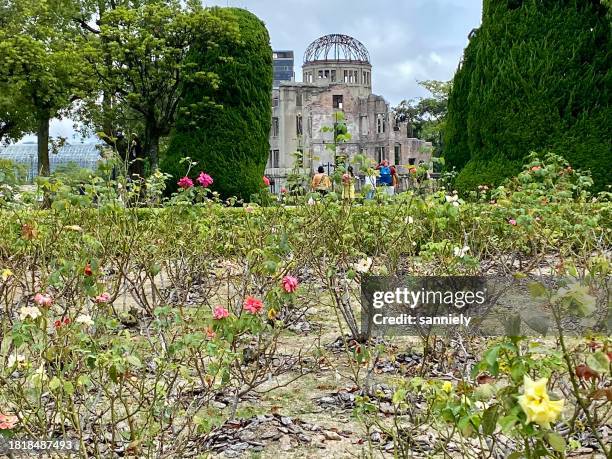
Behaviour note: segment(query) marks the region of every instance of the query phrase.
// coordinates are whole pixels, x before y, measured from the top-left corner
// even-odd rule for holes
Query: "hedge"
[[[182,104],[175,131],[170,140],[167,154],[160,168],[173,176],[172,184],[185,173],[186,166],[180,163],[180,159],[187,156],[198,162],[197,170],[203,170],[214,178],[212,189],[219,192],[225,198],[233,196],[245,199],[260,191],[263,185],[262,179],[269,152],[269,135],[271,123],[272,54],[268,32],[262,21],[248,11],[236,8],[215,8],[212,12],[224,20],[233,21],[237,25],[239,37],[213,37],[217,45],[211,47],[207,39],[194,49],[190,56],[199,71],[214,72],[221,79],[217,87],[194,82],[187,89]],[[215,104],[205,102],[213,99]]]
[[[596,190],[600,190],[610,183],[609,164],[611,159],[612,123],[611,91],[612,85],[610,20],[606,17],[607,9],[597,0],[485,0],[482,26],[472,35],[461,66],[456,75],[449,102],[449,111],[446,135],[446,163],[461,170],[456,184],[464,188],[487,183],[497,184],[517,172],[517,167],[531,151],[552,151],[565,157],[574,167],[592,170]]]

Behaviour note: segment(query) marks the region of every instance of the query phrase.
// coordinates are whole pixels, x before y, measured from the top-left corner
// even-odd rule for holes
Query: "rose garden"
[[[300,187],[273,194],[264,175],[270,117],[269,37],[255,16],[230,9],[188,11],[182,5],[162,6],[152,5],[103,12],[98,36],[83,35],[83,49],[56,48],[43,58],[34,38],[31,53],[9,53],[21,43],[9,20],[0,35],[0,55],[14,60],[0,64],[0,89],[20,105],[33,80],[17,80],[17,55],[57,60],[43,72],[56,72],[61,53],[85,53],[84,60],[100,67],[79,82],[49,84],[48,74],[38,80],[55,91],[46,112],[46,123],[67,108],[67,93],[76,93],[104,145],[104,160],[97,171],[42,172],[30,187],[23,186],[18,165],[0,163],[0,452],[15,458],[31,449],[55,449],[42,454],[88,458],[323,457],[612,458],[612,315],[610,304],[612,206],[607,177],[596,165],[609,165],[609,97],[568,129],[544,139],[547,119],[506,150],[482,112],[467,119],[461,102],[485,93],[492,98],[499,87],[469,88],[487,70],[480,61],[488,34],[502,33],[485,20],[453,83],[442,133],[451,145],[434,143],[434,159],[410,173],[442,170],[438,179],[413,180],[414,187],[393,196],[380,192],[366,200],[367,188],[348,199],[341,197],[341,174],[331,174],[333,188],[327,195],[308,189],[307,178],[294,178]],[[452,327],[439,334],[426,329],[411,336],[365,333],[362,287],[369,280],[396,276],[435,277],[485,277],[522,290],[550,315],[548,323],[533,315],[530,333],[478,334]],[[143,113],[160,115],[159,100],[131,85],[133,55],[113,43],[131,20],[143,29],[144,38],[166,33],[158,64],[178,73],[174,41],[178,30],[203,27],[209,35],[194,38],[180,64],[182,73],[201,65],[185,80],[168,82],[163,75],[142,75],[155,83],[180,87],[169,131]],[[108,119],[127,128],[136,112],[139,128],[148,133],[141,158],[131,162]],[[18,132],[37,131],[18,104],[6,104],[19,122]],[[145,8],[164,25],[148,29],[135,19]],[[351,159],[356,168],[373,169],[373,160],[360,156]],[[485,12],[501,22],[503,14],[485,0]],[[24,1],[19,14],[33,14],[39,3]],[[227,95],[239,82],[246,84],[242,99]],[[78,85],[94,81],[98,92],[87,96]],[[151,58],[131,36],[137,59]],[[256,70],[249,76],[237,76],[239,63]],[[586,141],[567,140],[581,128]],[[498,117],[511,126],[515,112]],[[341,133],[332,148],[351,138]],[[45,152],[39,148],[39,164],[45,165]],[[543,108],[534,102],[528,116]],[[609,57],[601,57],[609,75]],[[474,118],[482,130],[472,133]],[[220,43],[209,48],[211,35]],[[235,36],[251,37],[247,44]]]

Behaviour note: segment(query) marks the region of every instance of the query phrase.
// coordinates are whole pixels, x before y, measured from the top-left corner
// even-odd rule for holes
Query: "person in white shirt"
[[[376,192],[377,182],[377,178],[376,173],[373,169],[366,171],[365,179],[365,185],[369,186],[365,199],[369,200],[373,198]]]

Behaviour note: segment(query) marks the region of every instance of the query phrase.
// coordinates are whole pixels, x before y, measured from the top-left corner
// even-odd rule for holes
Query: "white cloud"
[[[307,46],[318,37],[331,33],[342,33],[350,35],[362,42],[369,51],[373,67],[373,91],[383,96],[393,105],[402,100],[426,95],[425,90],[418,85],[418,80],[448,80],[452,78],[467,42],[467,36],[472,29],[479,26],[481,19],[482,0],[387,0],[343,2],[331,2],[327,0],[203,0],[205,6],[220,5],[246,8],[262,19],[270,32],[272,47],[276,49],[289,49],[295,51],[295,70],[297,81],[301,79],[302,57]],[[67,120],[52,125],[52,135],[72,136],[71,121]]]
[[[442,64],[443,61],[441,56],[437,53],[435,52],[431,52],[429,55],[429,59],[436,64]]]

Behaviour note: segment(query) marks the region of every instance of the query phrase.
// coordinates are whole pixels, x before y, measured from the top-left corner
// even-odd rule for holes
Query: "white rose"
[[[20,318],[23,322],[26,318],[30,317],[33,319],[35,319],[41,316],[41,313],[38,307],[32,306],[34,307],[31,307],[25,306],[21,308],[20,313]]]
[[[78,323],[80,323],[89,326],[94,326],[94,322],[89,314],[81,314],[74,320]]]

